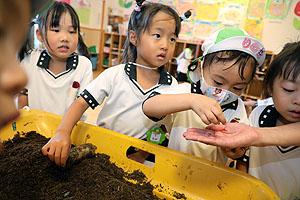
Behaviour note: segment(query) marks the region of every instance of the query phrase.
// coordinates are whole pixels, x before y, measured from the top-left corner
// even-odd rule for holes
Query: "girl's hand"
[[[221,108],[217,101],[209,97],[202,95],[196,94],[192,94],[191,98],[189,98],[189,103],[191,108],[201,119],[204,123],[208,125],[211,124],[219,124],[220,122],[225,125],[226,121],[226,120]]]
[[[71,146],[71,141],[70,134],[65,133],[61,132],[58,131],[53,138],[50,139],[47,144],[42,147],[42,149],[43,155],[48,156],[50,160],[54,162],[59,166],[65,167],[69,154]]]

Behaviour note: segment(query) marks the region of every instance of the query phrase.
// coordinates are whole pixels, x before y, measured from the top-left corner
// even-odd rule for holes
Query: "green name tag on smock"
[[[155,144],[160,144],[164,141],[166,137],[164,132],[163,132],[161,128],[157,127],[154,128],[147,131],[147,141]]]

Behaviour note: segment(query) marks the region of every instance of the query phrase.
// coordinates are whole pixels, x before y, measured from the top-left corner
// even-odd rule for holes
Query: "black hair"
[[[275,78],[279,76],[286,80],[290,78],[294,83],[300,74],[300,40],[299,42],[289,43],[287,43],[279,54],[275,56],[273,60],[267,70],[266,74],[264,78],[264,85],[266,86],[264,90],[264,97],[269,97],[270,93],[273,89],[273,85]]]
[[[175,35],[178,37],[180,31],[181,25],[181,19],[178,14],[174,9],[169,6],[163,4],[147,2],[140,6],[141,10],[139,12],[134,10],[131,14],[130,19],[128,25],[128,29],[127,38],[124,44],[124,50],[122,54],[122,63],[125,63],[131,61],[131,62],[135,62],[137,58],[137,53],[136,46],[133,45],[130,41],[129,34],[132,29],[136,34],[139,39],[141,33],[144,32],[150,28],[152,21],[153,17],[159,12],[163,12],[173,17],[175,21]]]
[[[232,66],[238,63],[239,65],[239,75],[242,80],[246,79],[245,78],[244,75],[245,67],[249,60],[253,59],[254,63],[251,75],[251,79],[249,80],[252,80],[255,75],[256,69],[258,65],[258,63],[254,58],[254,57],[244,52],[236,50],[223,50],[225,51],[221,51],[208,54],[205,57],[203,68],[208,66],[209,68],[215,59],[216,62],[223,62],[235,60],[235,62],[230,66],[223,70],[225,70],[230,69]],[[198,58],[191,63],[188,67],[190,71],[194,71],[197,67],[198,63]]]
[[[79,53],[80,54],[85,56],[88,58],[90,57],[88,48],[84,42],[80,33],[80,24],[78,16],[75,10],[68,3],[62,2],[54,2],[50,8],[46,11],[40,15],[38,19],[33,21],[30,25],[31,29],[36,22],[38,24],[39,28],[42,38],[44,38],[48,45],[47,34],[47,30],[50,28],[59,26],[59,22],[62,15],[67,12],[70,14],[73,28],[77,31],[78,35],[78,44],[77,49]],[[19,59],[21,60],[28,54],[33,50],[33,48],[30,43],[30,36],[29,34],[19,53]]]

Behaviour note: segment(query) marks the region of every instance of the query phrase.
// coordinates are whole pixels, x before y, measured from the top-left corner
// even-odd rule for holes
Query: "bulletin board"
[[[262,41],[266,49],[274,53],[278,53],[287,42],[293,42],[300,41],[300,0],[173,0],[171,5],[181,14],[190,8],[193,12],[193,16],[182,24],[182,29],[180,35],[181,39],[198,41],[199,40],[205,40],[210,34],[219,29],[224,27],[243,28],[252,36],[257,38]],[[159,0],[153,2],[163,2]]]
[[[81,26],[90,28],[99,29],[100,29],[102,18],[101,20],[102,15],[102,11],[103,1],[101,0],[70,0],[70,5],[74,8],[78,15],[80,20]]]
[[[171,0],[147,0],[147,1],[163,3],[171,6],[176,9],[179,14],[182,14],[189,9],[192,9],[193,14],[191,18],[183,22],[180,35],[180,39],[195,41],[203,40],[214,31],[223,27],[243,28],[251,35],[261,40],[267,50],[276,53],[280,51],[285,43],[299,41],[300,39],[300,0]],[[130,0],[106,0],[105,6],[104,23],[104,29],[108,22],[108,14],[121,15],[124,19],[123,24],[126,29],[129,17],[135,6],[136,1]],[[90,2],[89,20],[84,19],[82,25],[91,27],[99,28],[101,22],[102,0],[70,0],[72,5],[75,2]],[[298,15],[295,13],[298,7]]]
[[[261,39],[266,49],[272,51],[276,54],[280,51],[286,43],[300,41],[300,1],[298,0],[291,0],[288,9],[287,7],[287,12],[285,18],[281,20],[267,19],[263,20],[263,30],[262,34]]]

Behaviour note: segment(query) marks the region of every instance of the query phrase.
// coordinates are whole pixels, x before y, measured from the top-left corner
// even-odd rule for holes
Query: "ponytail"
[[[90,59],[90,53],[88,49],[88,48],[84,42],[82,37],[80,33],[80,30],[78,33],[78,47],[77,45],[78,52],[79,54],[84,56]]]
[[[33,42],[32,31],[34,30],[33,28],[36,23],[36,19],[32,20],[29,26],[29,29],[26,35],[26,38],[23,44],[18,53],[18,59],[21,61],[33,50],[33,44],[32,46]]]

